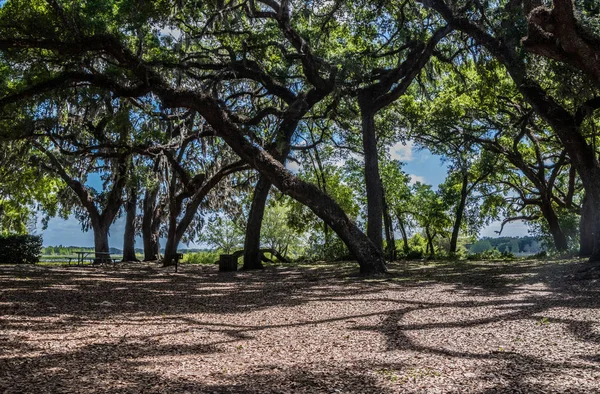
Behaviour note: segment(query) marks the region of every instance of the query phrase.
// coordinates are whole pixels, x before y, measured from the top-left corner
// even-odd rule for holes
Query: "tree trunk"
[[[385,197],[385,193],[382,193],[383,203],[383,216],[385,232],[386,240],[386,252],[387,258],[391,261],[396,261],[396,247],[394,233],[393,225],[391,217],[387,203]]]
[[[589,208],[592,214],[592,232],[591,236],[593,240],[593,246],[592,253],[590,257],[590,262],[600,262],[600,186],[599,184],[594,193],[590,193],[590,202],[591,208]]]
[[[593,205],[590,199],[586,194],[584,197],[582,204],[581,215],[579,227],[580,240],[580,244],[579,255],[582,257],[588,257],[592,255],[593,251]]]
[[[279,162],[262,149],[241,138],[236,128],[229,126],[220,128],[220,134],[234,151],[243,159],[259,171],[274,185],[281,191],[305,205],[333,229],[347,246],[350,251],[356,258],[362,274],[375,274],[388,272],[385,263],[380,251],[360,229],[352,221],[335,201],[313,185],[303,181],[293,175]]]
[[[568,245],[566,237],[562,229],[557,215],[552,206],[550,201],[545,201],[540,207],[543,215],[549,227],[549,230],[552,236],[555,248],[559,251],[565,251],[568,249]]]
[[[227,119],[217,101],[206,96],[202,96],[179,94],[164,94],[162,98],[166,106],[182,106],[197,109],[207,121],[217,132],[238,156],[262,174],[283,193],[295,199],[305,205],[330,226],[338,235],[357,259],[361,273],[369,275],[387,272],[387,268],[381,252],[347,215],[339,205],[330,197],[311,184],[301,180],[289,171],[277,160],[262,148],[247,140],[236,126]]]
[[[375,128],[374,112],[367,108],[365,104],[361,104],[362,128],[362,133],[364,156],[364,170],[367,201],[367,235],[380,252],[381,251],[383,242],[382,238],[383,216],[383,197],[381,180],[379,172],[377,142]]]
[[[263,269],[260,248],[260,240],[261,228],[264,215],[265,207],[271,184],[265,176],[261,175],[254,190],[253,198],[247,224],[244,245],[244,257],[243,270]]]
[[[434,257],[435,255],[435,251],[433,243],[433,236],[431,235],[428,227],[426,227],[425,232],[426,230],[427,242],[427,248],[429,253],[431,257]]]
[[[109,226],[104,226],[99,223],[92,223],[92,227],[94,236],[94,242],[95,258],[103,260],[110,258],[109,254],[108,229]]]
[[[142,233],[144,248],[144,261],[153,261],[158,259],[159,253],[159,241],[158,232],[160,224],[160,220],[156,214],[156,209],[158,209],[156,201],[158,194],[158,188],[146,189],[143,204]]]
[[[171,266],[175,265],[175,259],[177,254],[177,250],[180,239],[177,235],[177,213],[172,212],[172,206],[169,213],[169,223],[167,237],[163,259],[163,267]]]
[[[135,252],[135,223],[137,203],[137,191],[135,186],[129,188],[128,197],[129,197],[126,203],[126,220],[124,237],[123,256],[122,261],[138,261]]]
[[[469,35],[477,42],[487,48],[506,68],[522,95],[539,115],[548,123],[563,145],[571,161],[571,165],[575,167],[581,179],[585,191],[592,200],[593,224],[593,250],[589,261],[594,262],[600,261],[600,166],[594,147],[588,143],[580,128],[581,121],[553,98],[535,81],[530,78],[525,63],[517,57],[516,52],[502,40],[492,36],[482,28],[464,18],[456,18],[452,9],[442,1],[428,1],[429,6],[437,10],[450,24]]]
[[[410,248],[409,246],[407,234],[406,229],[404,225],[404,223],[400,216],[398,214],[397,218],[399,225],[400,230],[403,241],[403,245],[404,251],[405,254],[409,252]]]
[[[455,213],[455,221],[453,225],[453,229],[450,242],[450,248],[449,252],[452,254],[455,254],[457,250],[457,245],[458,239],[466,205],[466,202],[468,194],[468,176],[466,173],[463,177],[461,189],[461,197]]]

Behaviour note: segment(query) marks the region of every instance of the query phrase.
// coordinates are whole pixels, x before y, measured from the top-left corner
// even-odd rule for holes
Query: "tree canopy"
[[[307,241],[307,248],[325,258],[352,257],[366,274],[385,273],[385,259],[397,259],[397,249],[410,253],[409,236],[419,233],[426,241],[425,254],[452,253],[493,220],[526,220],[560,252],[581,246],[594,261],[600,259],[600,170],[597,135],[600,79],[596,58],[600,34],[598,9],[588,2],[554,0],[552,8],[533,1],[467,2],[451,0],[306,2],[285,0],[178,1],[78,1],[8,0],[0,4],[0,137],[4,152],[0,158],[0,231],[25,233],[32,213],[39,209],[47,216],[75,214],[85,229],[93,229],[97,254],[109,252],[107,231],[119,215],[126,215],[125,251],[133,259],[135,233],[143,234],[146,259],[157,258],[159,237],[166,237],[164,264],[172,264],[180,242],[205,240],[226,250],[243,247],[245,269],[261,268],[260,242],[283,254],[294,236]],[[448,169],[447,180],[438,186],[413,182],[390,153],[392,145],[406,141],[443,157]],[[88,179],[97,176],[102,180],[101,191],[90,186]]]

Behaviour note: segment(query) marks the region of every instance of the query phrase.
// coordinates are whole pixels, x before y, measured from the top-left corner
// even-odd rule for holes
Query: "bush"
[[[413,249],[414,250],[411,250],[406,254],[405,259],[410,260],[418,260],[423,258],[423,251],[418,249],[417,250]]]
[[[467,256],[467,260],[512,260],[516,257],[512,253],[507,251],[501,252],[496,249],[491,249],[493,250],[488,250],[483,252],[470,254]]]
[[[219,259],[219,253],[215,252],[211,252],[205,251],[207,252],[188,253],[184,254],[183,263],[193,264],[210,265],[215,264]]]
[[[9,235],[7,236],[0,236],[0,263],[5,264],[34,264],[38,262],[41,256],[42,246],[42,236],[24,235]]]

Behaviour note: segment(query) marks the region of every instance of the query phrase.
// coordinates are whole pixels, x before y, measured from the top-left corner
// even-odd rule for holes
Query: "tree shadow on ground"
[[[451,363],[454,358],[482,363],[475,374],[464,379],[494,380],[485,387],[469,391],[482,393],[507,392],[511,388],[525,392],[553,392],[546,387],[540,389],[535,382],[553,373],[597,373],[600,349],[592,350],[600,341],[593,322],[578,318],[577,310],[597,310],[600,302],[597,282],[576,280],[571,274],[583,266],[580,262],[545,264],[535,262],[501,263],[461,263],[446,262],[425,265],[397,263],[391,265],[392,276],[370,279],[351,276],[348,270],[327,266],[316,269],[297,268],[269,269],[259,272],[217,273],[214,267],[185,267],[177,274],[156,268],[125,267],[121,269],[0,267],[0,311],[2,332],[18,332],[9,336],[0,334],[0,350],[11,355],[0,360],[0,387],[7,392],[35,392],[41,385],[48,392],[70,392],[74,387],[81,392],[161,392],[166,388],[174,392],[258,393],[281,392],[370,392],[379,393],[403,391],[404,379],[413,379],[405,370],[410,366],[400,363],[386,365],[366,360],[364,364],[340,367],[332,363],[318,367],[299,364],[293,367],[260,365],[260,371],[249,371],[233,376],[213,376],[215,382],[205,383],[177,375],[147,371],[145,367],[153,358],[218,356],[223,346],[257,340],[269,329],[297,328],[345,323],[350,331],[379,334],[384,340],[385,352],[417,354]],[[558,361],[516,351],[473,351],[426,343],[413,335],[438,330],[459,330],[521,321],[529,325],[560,325],[572,340],[589,344],[591,352],[578,360]],[[209,320],[208,316],[229,316],[278,308],[295,308],[313,303],[385,303],[386,309],[371,312],[351,310],[329,318],[308,316],[302,321],[256,321],[250,324]],[[177,327],[167,333],[169,337],[195,330],[206,332],[206,343],[164,343],[158,333],[126,339],[110,337],[110,326],[115,319],[132,330],[147,325]],[[51,336],[88,328],[94,328],[92,338],[78,337],[92,342],[74,349],[63,349],[54,340],[53,348],[39,351],[52,341]],[[427,291],[430,283],[441,284],[436,294],[447,293],[448,300],[414,299],[414,291]],[[429,322],[410,320],[414,314],[441,313],[446,309],[458,311],[457,315]],[[553,317],[553,310],[568,310],[574,313]],[[106,337],[98,338],[98,327],[106,327]],[[44,336],[37,344],[28,337],[40,334]],[[364,324],[362,320],[376,318],[376,322]],[[489,317],[480,311],[493,310]]]

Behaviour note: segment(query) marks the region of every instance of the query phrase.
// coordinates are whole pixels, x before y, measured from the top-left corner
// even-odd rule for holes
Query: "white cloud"
[[[400,160],[398,161],[406,162],[414,160],[413,149],[414,145],[414,141],[406,141],[405,143],[401,142],[394,144],[390,149],[391,158],[395,160]]]
[[[409,184],[412,185],[413,185],[417,182],[419,182],[423,184],[427,184],[426,179],[422,176],[415,175],[411,174],[409,174],[410,180]]]

